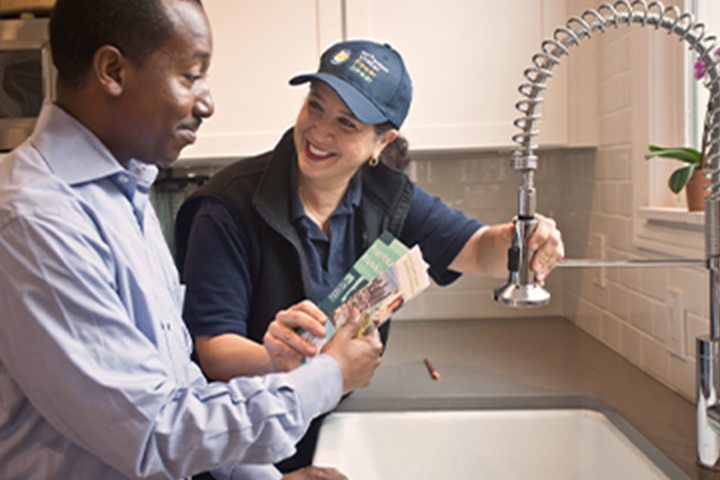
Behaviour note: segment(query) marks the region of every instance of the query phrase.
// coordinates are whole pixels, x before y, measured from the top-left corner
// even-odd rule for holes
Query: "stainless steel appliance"
[[[32,14],[45,15],[49,14],[53,7],[56,0],[0,0],[0,15],[4,17],[15,16],[30,13]]]
[[[0,151],[9,151],[23,141],[32,130],[44,99],[54,99],[56,70],[52,64],[49,43],[48,26],[49,18],[26,18],[6,19],[0,20]]]

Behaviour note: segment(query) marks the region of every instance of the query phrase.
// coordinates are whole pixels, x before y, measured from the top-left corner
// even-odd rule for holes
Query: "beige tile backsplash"
[[[597,285],[598,272],[592,269],[558,269],[548,278],[547,287],[552,294],[550,305],[537,309],[512,309],[493,302],[492,291],[505,279],[482,279],[465,276],[450,286],[442,288],[435,286],[410,303],[396,316],[397,320],[440,318],[496,318],[559,315],[566,317],[651,375],[692,401],[695,396],[694,338],[708,331],[707,272],[703,269],[605,269],[605,287]],[[597,233],[605,235],[607,258],[639,258],[637,251],[632,245],[632,166],[629,149],[613,135],[600,149],[561,149],[540,151],[537,174],[538,212],[554,217],[563,233],[567,258],[598,257],[590,238]],[[499,153],[429,154],[417,155],[409,171],[419,185],[449,204],[486,223],[506,222],[515,215],[517,207],[516,192],[520,182],[519,174],[510,167],[508,152]],[[668,285],[683,288],[686,313],[684,355],[680,358],[668,352],[665,292]]]
[[[598,285],[599,271],[592,269],[562,269],[554,272],[546,283],[553,296],[548,306],[532,310],[510,309],[497,305],[492,299],[492,291],[502,280],[464,278],[447,288],[434,287],[404,309],[398,319],[424,318],[493,317],[560,315],[569,319],[649,374],[691,401],[695,401],[695,338],[709,332],[709,283],[707,269],[699,268],[642,268],[604,269],[604,286]],[[632,37],[629,29],[619,29],[602,35],[595,47],[583,46],[585,54],[597,59],[591,74],[598,76],[597,92],[582,89],[583,73],[574,73],[576,98],[569,105],[590,105],[578,97],[597,97],[596,150],[564,149],[540,152],[537,174],[538,212],[554,216],[563,233],[567,258],[597,257],[597,235],[604,235],[606,259],[650,258],[659,256],[639,249],[633,243],[633,200],[643,196],[642,179],[634,179],[634,159],[645,152],[649,134],[640,127],[657,123],[643,103],[647,87],[643,75],[642,34]],[[510,169],[508,153],[454,154],[417,157],[411,170],[422,187],[472,216],[489,223],[503,222],[514,216],[517,207],[516,192],[520,182],[519,174]],[[668,288],[682,289],[684,302],[682,328],[684,336],[681,355],[670,353],[666,298]],[[583,68],[577,58],[568,62],[569,68]],[[593,121],[577,123],[592,127]]]

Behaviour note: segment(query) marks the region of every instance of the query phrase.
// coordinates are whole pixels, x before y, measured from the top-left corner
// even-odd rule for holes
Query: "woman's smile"
[[[316,147],[312,142],[308,141],[306,143],[306,155],[309,160],[316,161],[321,161],[325,160],[334,155],[332,152],[326,151]]]
[[[332,88],[323,82],[319,81],[313,84],[296,121],[294,134],[300,175],[321,183],[326,187],[332,185],[345,187],[360,166],[370,158],[378,156],[387,142],[385,138],[377,139],[374,126],[365,124],[357,120],[349,109]]]

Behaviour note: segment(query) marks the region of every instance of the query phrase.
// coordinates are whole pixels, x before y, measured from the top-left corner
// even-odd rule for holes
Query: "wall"
[[[678,142],[677,131],[662,125],[675,123],[682,116],[657,100],[667,98],[655,90],[658,80],[649,74],[653,62],[661,58],[666,72],[674,64],[662,56],[665,48],[681,49],[676,38],[634,26],[613,30],[596,36],[573,51],[558,68],[569,68],[569,115],[580,120],[570,122],[572,144],[597,144],[597,153],[580,150],[560,150],[541,154],[538,170],[538,211],[552,215],[559,223],[567,248],[567,258],[599,258],[599,238],[605,242],[604,256],[610,259],[665,258],[669,256],[639,247],[633,233],[639,207],[649,204],[649,182],[665,182],[666,170],[655,178],[642,157],[650,141]],[[500,282],[466,277],[445,290],[435,287],[408,306],[399,318],[465,317],[498,317],[561,314],[688,400],[695,400],[695,337],[709,332],[709,301],[708,272],[703,268],[596,269],[565,269],[556,271],[547,282],[553,297],[550,306],[535,310],[509,310],[491,301],[492,291]],[[515,215],[518,174],[509,168],[506,154],[446,154],[418,160],[414,168],[418,183],[450,204],[488,222],[504,221]],[[668,324],[668,291],[678,292],[682,298],[679,338]],[[595,4],[586,0],[569,0],[568,12],[577,15]],[[670,80],[665,91],[674,95],[681,88]],[[678,340],[681,350],[671,353],[670,344]],[[593,115],[579,115],[580,109],[590,109]]]
[[[564,271],[564,312],[567,317],[648,373],[692,401],[695,397],[695,337],[709,332],[708,317],[709,297],[708,274],[704,268],[639,268],[633,269],[607,269],[605,287],[597,285],[595,272],[590,270]],[[675,38],[636,27],[628,27],[603,33],[597,40],[598,90],[598,147],[593,184],[594,193],[591,206],[586,248],[587,255],[595,254],[591,240],[596,234],[605,235],[608,258],[664,258],[661,254],[639,248],[633,235],[633,223],[638,207],[647,204],[649,184],[647,166],[642,156],[654,135],[669,141],[660,128],[654,128],[664,116],[657,113],[658,99],[650,87],[655,79],[647,73],[652,65],[652,53],[659,48],[670,47],[663,42],[673,41],[673,53],[681,48]],[[672,353],[668,349],[675,336],[669,328],[667,312],[668,288],[682,294],[680,352]],[[681,90],[675,84],[673,91]]]

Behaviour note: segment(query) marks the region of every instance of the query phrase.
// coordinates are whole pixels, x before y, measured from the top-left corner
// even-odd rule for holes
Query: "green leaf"
[[[690,179],[695,169],[695,165],[693,164],[680,168],[674,171],[669,180],[668,184],[670,188],[673,192],[677,194],[686,186]]]
[[[699,151],[696,149],[688,147],[682,147],[678,148],[674,147],[669,148],[665,147],[661,147],[654,145],[649,145],[649,150],[652,152],[656,152],[666,150],[683,150],[693,154],[699,154]]]
[[[671,158],[683,161],[692,164],[700,164],[701,158],[701,153],[697,150],[693,148],[664,148],[651,145],[649,147],[650,152],[645,155],[646,160],[654,157]]]

